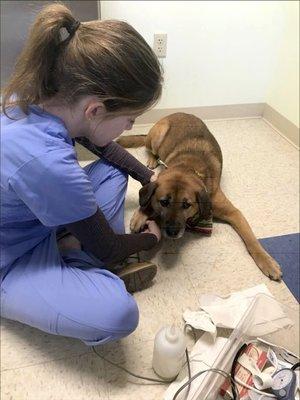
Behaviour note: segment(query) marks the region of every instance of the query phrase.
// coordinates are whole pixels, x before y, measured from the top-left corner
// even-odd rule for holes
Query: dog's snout
[[[172,237],[176,237],[178,234],[180,230],[180,228],[172,226],[168,226],[170,227],[166,227],[166,232],[168,236]]]
[[[179,234],[181,227],[180,225],[175,223],[169,222],[167,222],[165,230],[168,236],[172,237],[176,237]]]

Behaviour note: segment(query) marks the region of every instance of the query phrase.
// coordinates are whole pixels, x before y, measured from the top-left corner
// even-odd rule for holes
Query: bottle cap
[[[176,342],[178,339],[178,333],[175,325],[171,325],[173,326],[167,327],[166,332],[166,334],[165,334],[168,341],[172,342]]]

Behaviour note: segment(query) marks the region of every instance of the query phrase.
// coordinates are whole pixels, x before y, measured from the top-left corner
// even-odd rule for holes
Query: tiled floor
[[[154,335],[161,326],[174,322],[182,326],[182,312],[188,307],[195,310],[200,294],[211,292],[223,295],[264,282],[276,298],[286,304],[296,308],[296,302],[284,283],[272,282],[261,273],[248,254],[241,240],[229,226],[215,223],[212,238],[188,234],[176,242],[164,242],[158,252],[149,254],[159,265],[159,272],[152,287],[134,295],[140,307],[140,323],[138,328],[129,338],[97,348],[99,352],[108,358],[140,374],[152,376],[151,361]],[[142,400],[162,400],[165,386],[141,382],[103,361],[81,342],[72,339],[49,335],[18,323],[2,319],[1,334],[1,360],[2,400]],[[233,203],[243,211],[258,238],[298,232],[299,211],[298,207],[299,179],[298,151],[281,137],[261,119],[208,121],[207,125],[220,143],[224,157],[223,188]],[[137,204],[139,184],[130,179],[126,205],[126,226]],[[145,161],[145,149],[132,150],[139,159]],[[134,129],[140,133],[146,132],[148,127],[142,126]]]

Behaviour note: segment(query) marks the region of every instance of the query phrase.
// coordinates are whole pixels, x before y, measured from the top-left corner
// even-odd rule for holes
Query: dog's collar
[[[204,175],[200,173],[200,172],[193,168],[193,172],[201,179],[205,178],[204,177]],[[157,161],[159,165],[163,165],[167,170],[168,168],[168,167],[166,163],[165,163],[160,159],[157,160]],[[206,187],[204,184],[204,188],[206,192],[208,192]]]
[[[168,166],[160,159],[157,159],[158,164],[163,165],[167,170]]]
[[[203,220],[203,219],[198,211],[193,217],[189,218],[186,222],[186,226],[187,230],[203,234],[209,236],[212,234],[213,224],[213,217],[211,212],[211,214],[207,220]]]

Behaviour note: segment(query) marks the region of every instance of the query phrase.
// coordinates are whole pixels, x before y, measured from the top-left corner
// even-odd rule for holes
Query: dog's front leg
[[[214,196],[212,200],[213,208],[213,216],[229,223],[237,232],[243,240],[250,254],[263,273],[271,279],[279,281],[281,279],[282,275],[280,267],[276,261],[266,252],[257,239],[254,234],[243,214],[236,208],[232,204],[220,189]]]

